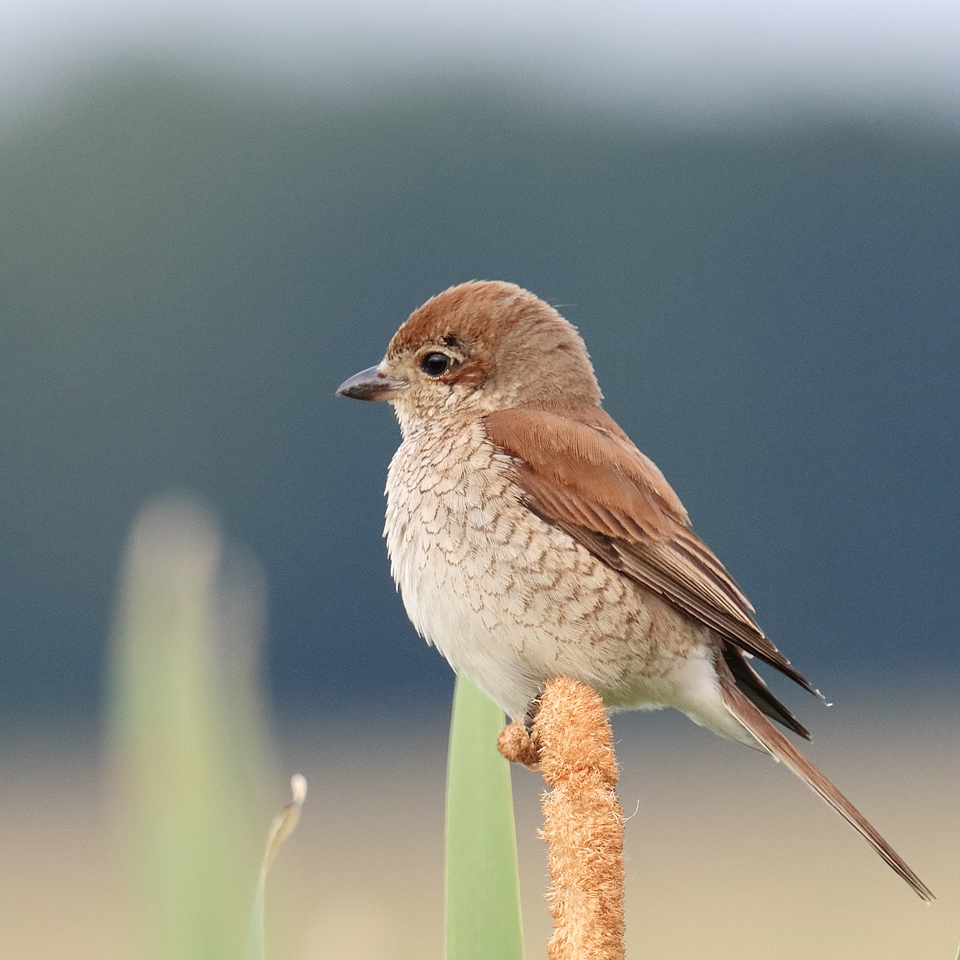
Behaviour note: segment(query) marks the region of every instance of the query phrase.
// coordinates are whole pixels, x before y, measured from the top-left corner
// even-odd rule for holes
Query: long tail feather
[[[725,704],[737,720],[776,758],[781,761],[817,793],[863,836],[877,852],[914,890],[924,901],[931,902],[936,898],[928,888],[857,809],[767,718],[736,685],[733,677],[728,671],[719,668],[721,690]]]

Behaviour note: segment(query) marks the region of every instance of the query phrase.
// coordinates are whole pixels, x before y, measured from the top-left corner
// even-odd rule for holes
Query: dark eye
[[[450,364],[450,359],[446,354],[439,352],[432,352],[427,354],[421,359],[420,364],[421,370],[430,377],[437,378],[441,376],[448,368]]]

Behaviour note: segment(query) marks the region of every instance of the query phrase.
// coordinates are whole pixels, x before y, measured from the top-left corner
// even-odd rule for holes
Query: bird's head
[[[500,409],[566,409],[598,406],[602,397],[583,341],[574,327],[552,307],[523,288],[504,282],[475,281],[452,287],[428,300],[407,319],[391,340],[383,362],[346,380],[336,392],[359,399],[391,401],[404,431],[414,424],[441,419],[471,419]]]

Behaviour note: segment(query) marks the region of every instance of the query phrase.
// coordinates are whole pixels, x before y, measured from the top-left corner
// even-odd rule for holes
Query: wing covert
[[[709,626],[727,642],[773,666],[814,694],[819,693],[787,660],[756,624],[751,604],[710,549],[692,532],[685,509],[657,466],[640,452],[601,408],[584,411],[501,410],[489,414],[484,421],[488,439],[513,459],[526,506],[547,522],[555,524],[610,567],[656,593],[680,609]]]

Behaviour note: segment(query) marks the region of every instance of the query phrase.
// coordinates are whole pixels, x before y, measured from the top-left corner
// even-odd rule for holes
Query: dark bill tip
[[[340,385],[336,392],[336,396],[345,396],[361,400],[378,401],[391,399],[403,390],[407,385],[406,381],[382,375],[378,366],[374,366],[360,372],[349,378]]]

